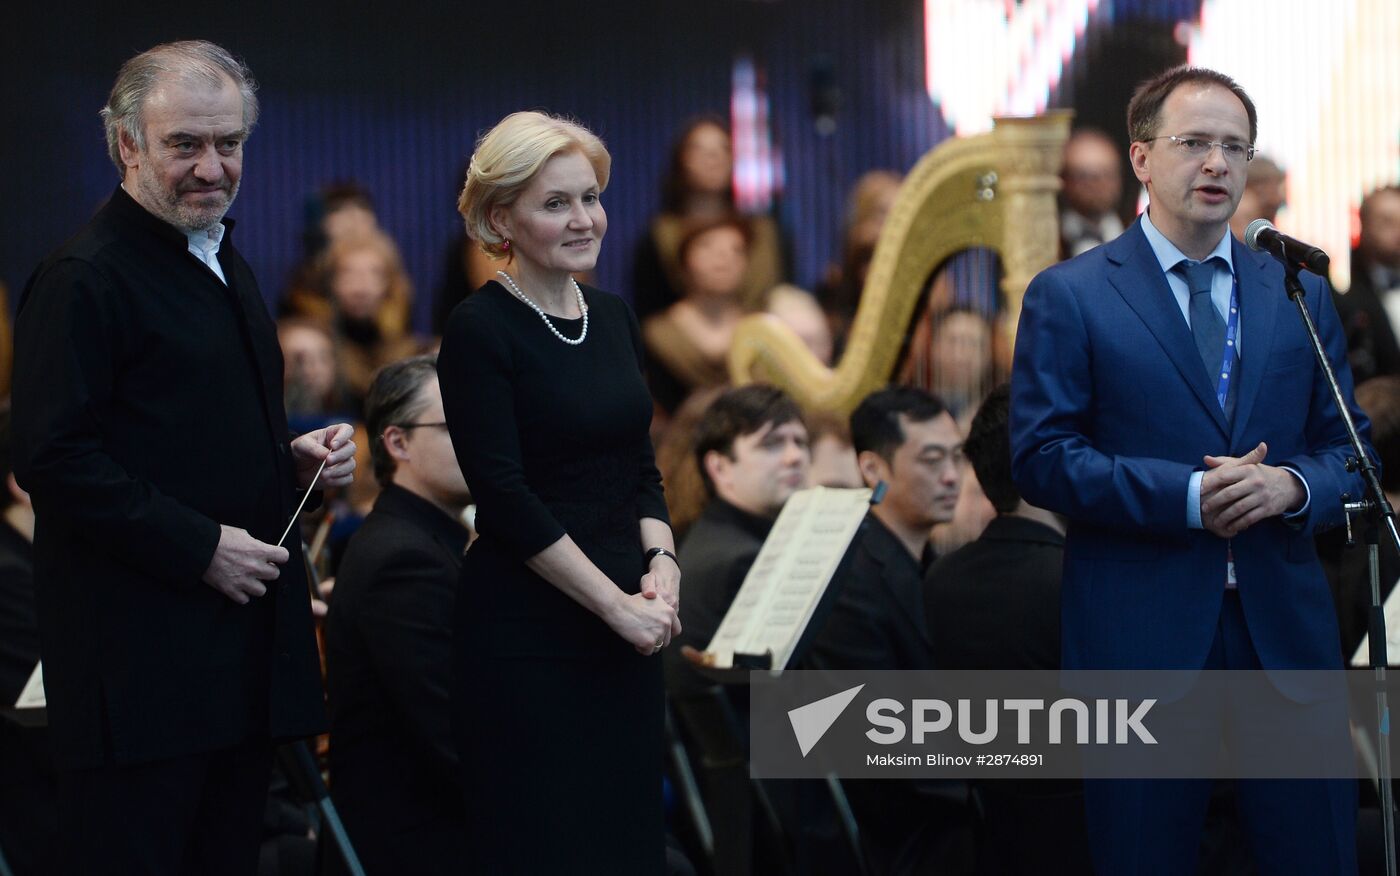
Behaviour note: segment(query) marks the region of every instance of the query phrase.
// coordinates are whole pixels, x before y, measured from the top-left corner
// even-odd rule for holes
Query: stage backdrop
[[[707,111],[728,115],[735,60],[752,58],[767,96],[785,184],[777,208],[793,244],[795,280],[810,288],[836,253],[846,192],[858,175],[872,168],[907,169],[950,130],[926,89],[926,12],[923,0],[744,0],[547,2],[272,4],[259,1],[239,4],[26,4],[5,14],[10,49],[0,56],[11,123],[0,149],[0,195],[6,208],[0,235],[0,276],[15,298],[35,263],[80,225],[118,182],[106,152],[97,115],[121,60],[159,41],[202,36],[244,55],[261,82],[262,119],[246,153],[244,186],[232,214],[241,221],[236,237],[273,301],[298,258],[306,197],[327,182],[354,178],[371,190],[386,229],[400,242],[417,291],[416,322],[426,328],[431,300],[460,221],[454,207],[465,162],[479,132],[513,109],[542,108],[573,115],[603,135],[615,157],[613,182],[604,198],[611,222],[598,273],[600,284],[628,296],[632,248],[659,202],[659,185],[674,132],[690,116]],[[1063,91],[1093,116],[1121,115],[1121,91],[1150,70],[1095,70],[1091,53],[1071,54]],[[1162,33],[1200,7],[1191,1],[1158,4],[1093,2],[1086,47],[1100,34],[1131,25]],[[1108,85],[1114,106],[1098,108],[1091,82]],[[1056,106],[1062,89],[1051,84],[1048,101]]]
[[[728,111],[733,60],[747,54],[766,74],[775,129],[787,161],[788,191],[779,208],[795,242],[798,281],[811,285],[834,249],[844,191],[855,177],[871,167],[906,168],[946,133],[923,88],[920,1],[766,3],[717,0],[689,3],[606,1],[580,4],[527,2],[342,4],[98,5],[33,4],[7,16],[13,42],[1,61],[12,122],[2,149],[4,229],[0,236],[0,276],[16,294],[36,262],[76,228],[118,181],[106,155],[97,114],[121,60],[159,41],[195,37],[213,39],[245,57],[260,81],[263,114],[245,158],[245,183],[232,213],[240,222],[236,237],[272,300],[298,258],[305,197],[330,180],[356,179],[373,193],[385,228],[399,241],[416,286],[418,323],[425,326],[431,295],[461,221],[454,210],[463,168],[477,135],[506,112],[539,107],[577,117],[605,138],[615,157],[613,182],[603,199],[611,220],[598,273],[600,284],[628,295],[632,246],[659,202],[659,185],[674,132],[691,114]],[[842,96],[834,134],[816,135],[808,84],[821,67],[831,70]]]

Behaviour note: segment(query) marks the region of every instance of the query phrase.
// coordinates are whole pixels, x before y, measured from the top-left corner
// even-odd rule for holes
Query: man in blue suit
[[[1257,129],[1256,108],[1238,83],[1215,71],[1181,66],[1141,85],[1128,107],[1131,167],[1150,195],[1150,209],[1122,237],[1037,275],[1025,296],[1013,368],[1011,424],[1014,480],[1027,501],[1069,518],[1062,589],[1063,666],[1067,669],[1341,669],[1336,617],[1311,536],[1344,520],[1340,494],[1362,495],[1361,480],[1346,472],[1347,438],[1276,262],[1243,247],[1227,226],[1243,191]],[[1209,781],[1125,781],[1088,782],[1086,802],[1096,869],[1106,875],[1194,872]],[[1355,784],[1344,781],[1240,782],[1240,809],[1261,872],[1355,873]],[[1359,425],[1368,428],[1353,401],[1342,332],[1324,282],[1305,274],[1306,300]]]

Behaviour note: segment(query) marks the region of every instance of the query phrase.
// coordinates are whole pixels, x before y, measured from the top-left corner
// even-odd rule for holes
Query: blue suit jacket
[[[1233,241],[1232,257],[1239,283],[1242,346],[1235,420],[1228,426],[1184,318],[1138,221],[1121,238],[1038,274],[1027,289],[1014,358],[1010,423],[1014,478],[1026,501],[1069,517],[1062,591],[1063,663],[1065,669],[1197,669],[1203,667],[1212,644],[1223,596],[1227,541],[1186,524],[1187,483],[1207,454],[1240,456],[1266,440],[1269,464],[1292,466],[1305,477],[1312,495],[1308,513],[1289,524],[1276,517],[1256,524],[1233,539],[1238,586],[1252,640],[1265,669],[1338,668],[1342,666],[1335,610],[1313,546],[1313,532],[1343,523],[1340,493],[1362,496],[1362,482],[1343,468],[1350,448],[1294,304],[1285,293],[1281,266]],[[1324,282],[1305,274],[1306,301],[1364,438],[1370,426],[1355,405],[1339,321]]]

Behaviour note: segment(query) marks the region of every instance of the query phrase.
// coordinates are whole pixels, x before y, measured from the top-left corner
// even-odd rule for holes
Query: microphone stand
[[[1365,450],[1312,316],[1306,305],[1305,291],[1298,277],[1300,266],[1285,258],[1281,242],[1275,255],[1284,263],[1286,293],[1295,303],[1308,335],[1316,358],[1326,379],[1333,399],[1348,434],[1352,455],[1347,461],[1347,471],[1360,471],[1368,496],[1360,502],[1352,502],[1349,493],[1341,496],[1350,526],[1350,514],[1361,513],[1367,522],[1368,553],[1371,600],[1368,628],[1370,666],[1374,674],[1376,706],[1378,717],[1378,762],[1380,797],[1387,876],[1397,876],[1394,795],[1391,778],[1390,733],[1390,716],[1386,691],[1387,657],[1385,621],[1379,583],[1379,530],[1383,527],[1389,534],[1390,543],[1400,552],[1400,533],[1397,529],[1395,513],[1381,486],[1376,466]]]

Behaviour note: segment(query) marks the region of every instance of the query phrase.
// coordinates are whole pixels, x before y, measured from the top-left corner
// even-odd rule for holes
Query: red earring
[[[508,253],[511,247],[511,243],[509,239],[504,239],[502,243],[502,250]]]

